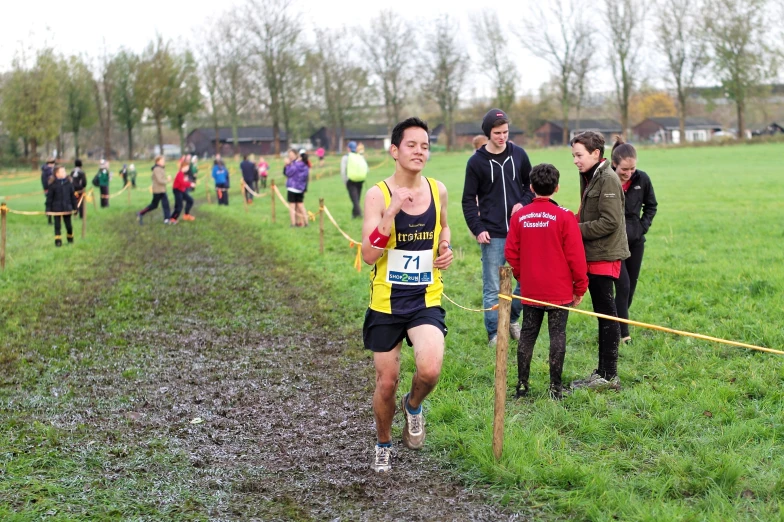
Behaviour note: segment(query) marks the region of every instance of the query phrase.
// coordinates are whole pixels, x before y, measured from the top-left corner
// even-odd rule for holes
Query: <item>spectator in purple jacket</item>
[[[288,156],[285,160],[284,175],[286,176],[287,200],[289,204],[291,226],[307,226],[307,216],[304,204],[304,195],[307,189],[309,170],[306,154],[301,155],[294,149],[288,150]]]

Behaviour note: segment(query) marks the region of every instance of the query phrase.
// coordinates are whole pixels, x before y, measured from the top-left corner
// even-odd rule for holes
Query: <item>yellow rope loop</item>
[[[242,184],[246,191],[248,192],[255,197],[260,198],[267,196],[267,193],[260,194],[255,192],[251,187],[247,185],[247,183],[242,180]]]
[[[279,199],[281,200],[284,205],[288,205],[289,204],[285,198],[283,196],[277,186],[276,184],[274,187],[274,190]]]
[[[130,187],[131,183],[129,181],[121,190],[113,194],[109,195],[101,195],[102,200],[103,199],[111,199],[118,196],[124,192],[124,191]]]
[[[358,273],[361,272],[362,265],[361,250],[361,244],[352,245],[352,246],[356,246],[357,251],[354,263],[354,267]]]
[[[328,209],[325,204],[323,208],[324,213],[341,234],[345,238],[352,244],[359,244],[361,248],[361,241],[357,241],[349,236],[338,224]]]
[[[511,297],[542,306],[561,309],[585,315],[627,324],[634,326],[655,330],[682,336],[690,337],[749,349],[782,355],[784,355],[784,351],[777,350],[739,342],[719,338],[660,326],[621,318],[560,305],[558,305],[516,295]]]
[[[441,295],[451,303],[461,309],[471,312],[478,312],[482,313],[493,310],[495,308],[474,309],[465,307],[459,304],[453,300],[447,295],[444,293]]]
[[[379,164],[372,167],[368,168],[368,171],[371,171],[382,167],[387,164],[389,157],[388,155],[385,155],[384,160]]]
[[[308,219],[310,221],[315,222],[316,218],[315,214],[311,211],[307,211]]]

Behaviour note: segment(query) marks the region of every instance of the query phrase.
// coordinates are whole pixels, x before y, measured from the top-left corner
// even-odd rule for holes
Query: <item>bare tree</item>
[[[169,120],[170,127],[178,131],[180,142],[180,150],[184,153],[186,148],[185,141],[185,126],[187,118],[198,111],[202,105],[199,77],[196,62],[190,49],[174,55],[174,66],[172,78],[172,102],[165,113]]]
[[[593,49],[587,45],[578,49],[578,55],[575,60],[574,73],[574,83],[572,89],[574,94],[575,116],[575,131],[580,127],[581,110],[587,94],[587,88],[588,74],[593,64]]]
[[[669,79],[675,88],[678,105],[680,132],[680,139],[685,140],[685,120],[687,112],[687,99],[688,91],[694,87],[696,75],[707,65],[705,40],[694,35],[698,33],[699,23],[696,16],[702,10],[698,0],[661,0],[656,28],[659,50],[666,56]]]
[[[162,123],[174,101],[174,79],[176,72],[176,66],[174,56],[170,49],[170,44],[159,35],[154,42],[150,43],[143,53],[139,69],[139,95],[144,105],[151,113],[156,125],[159,149],[162,155],[164,149]]]
[[[264,104],[268,110],[272,123],[275,153],[280,155],[280,128],[286,96],[285,69],[288,65],[289,54],[296,45],[301,31],[296,14],[291,8],[292,2],[288,0],[248,0],[246,7],[246,26],[253,40],[251,59],[256,61],[257,68],[262,71],[261,82],[265,96]]]
[[[106,159],[111,158],[111,135],[113,108],[113,96],[115,76],[113,57],[108,54],[104,45],[103,55],[99,58],[96,70],[96,76],[93,80],[93,92],[95,103],[99,118],[99,123],[104,140],[104,149],[103,154]]]
[[[516,98],[516,83],[518,79],[518,72],[509,55],[507,44],[506,33],[503,29],[496,13],[486,9],[473,19],[473,27],[474,37],[483,65],[482,70],[488,75],[496,92],[495,103],[501,110],[508,111],[514,103]]]
[[[358,31],[361,36],[370,71],[382,94],[389,131],[401,118],[401,111],[408,92],[408,87],[413,79],[413,56],[417,49],[414,31],[411,25],[391,10],[383,10],[373,19],[368,28]]]
[[[706,16],[704,22],[714,70],[721,82],[727,97],[735,102],[737,115],[737,137],[742,138],[745,133],[745,110],[748,99],[755,94],[763,81],[773,76],[772,66],[775,62],[772,51],[766,44],[766,32],[769,28],[765,21],[766,10],[768,6],[767,0],[746,0],[742,2],[734,0],[707,0],[705,12]]]
[[[210,118],[212,122],[215,135],[215,154],[220,153],[220,138],[219,134],[220,114],[220,103],[218,86],[220,73],[220,57],[216,50],[219,44],[219,36],[217,31],[206,31],[207,36],[203,41],[199,49],[200,63],[200,67],[207,95],[207,102]]]
[[[457,109],[461,93],[469,66],[469,58],[458,42],[459,26],[447,15],[443,15],[434,22],[433,35],[429,35],[423,53],[425,75],[424,79],[424,93],[438,104],[444,124],[444,134],[447,139],[447,151],[451,150],[455,140],[454,129],[454,114]]]
[[[115,77],[113,112],[119,123],[126,129],[128,142],[128,159],[134,160],[133,129],[140,123],[143,109],[139,97],[139,57],[130,50],[121,50],[115,57],[113,61]]]
[[[79,158],[79,135],[81,130],[91,126],[96,122],[97,116],[91,93],[93,80],[91,71],[83,59],[77,56],[71,56],[67,64],[64,80],[66,125],[68,130],[74,134],[74,157]]]
[[[573,13],[584,12],[584,2],[580,0],[556,0],[545,6],[540,5],[533,10],[533,15],[526,17],[522,25],[523,30],[517,33],[523,45],[537,56],[546,60],[552,67],[558,87],[559,104],[563,121],[563,142],[568,143],[570,134],[569,123],[569,111],[576,101],[576,91],[584,84],[586,68],[581,68],[590,53],[589,37],[591,29],[582,17],[573,16]]]
[[[239,141],[238,130],[240,117],[250,104],[251,98],[251,79],[245,42],[240,22],[229,15],[221,18],[217,23],[215,36],[211,41],[214,46],[213,52],[216,58],[217,72],[215,85],[220,102],[230,123],[235,154],[239,152]]]
[[[610,48],[610,62],[615,84],[616,97],[620,113],[622,127],[624,135],[628,137],[630,128],[629,115],[629,104],[635,81],[640,72],[641,62],[639,53],[642,46],[643,22],[646,14],[644,0],[605,0],[606,13],[609,26]]]
[[[345,29],[316,29],[316,80],[318,88],[326,108],[327,119],[330,126],[337,134],[334,145],[336,153],[342,150],[347,121],[351,118],[352,112],[364,101],[364,97],[368,84],[368,73],[351,59],[351,45]]]

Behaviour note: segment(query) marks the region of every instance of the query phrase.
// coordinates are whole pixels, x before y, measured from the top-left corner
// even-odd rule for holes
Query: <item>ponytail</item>
[[[622,137],[616,134],[615,138],[615,142],[612,149],[611,158],[613,164],[617,166],[625,159],[637,159],[637,155],[636,150],[633,145],[626,143]]]

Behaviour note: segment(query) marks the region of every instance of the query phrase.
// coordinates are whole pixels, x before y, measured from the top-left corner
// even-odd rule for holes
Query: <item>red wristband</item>
[[[381,234],[377,226],[370,235],[369,239],[371,247],[379,249],[384,249],[388,243],[390,236]]]

